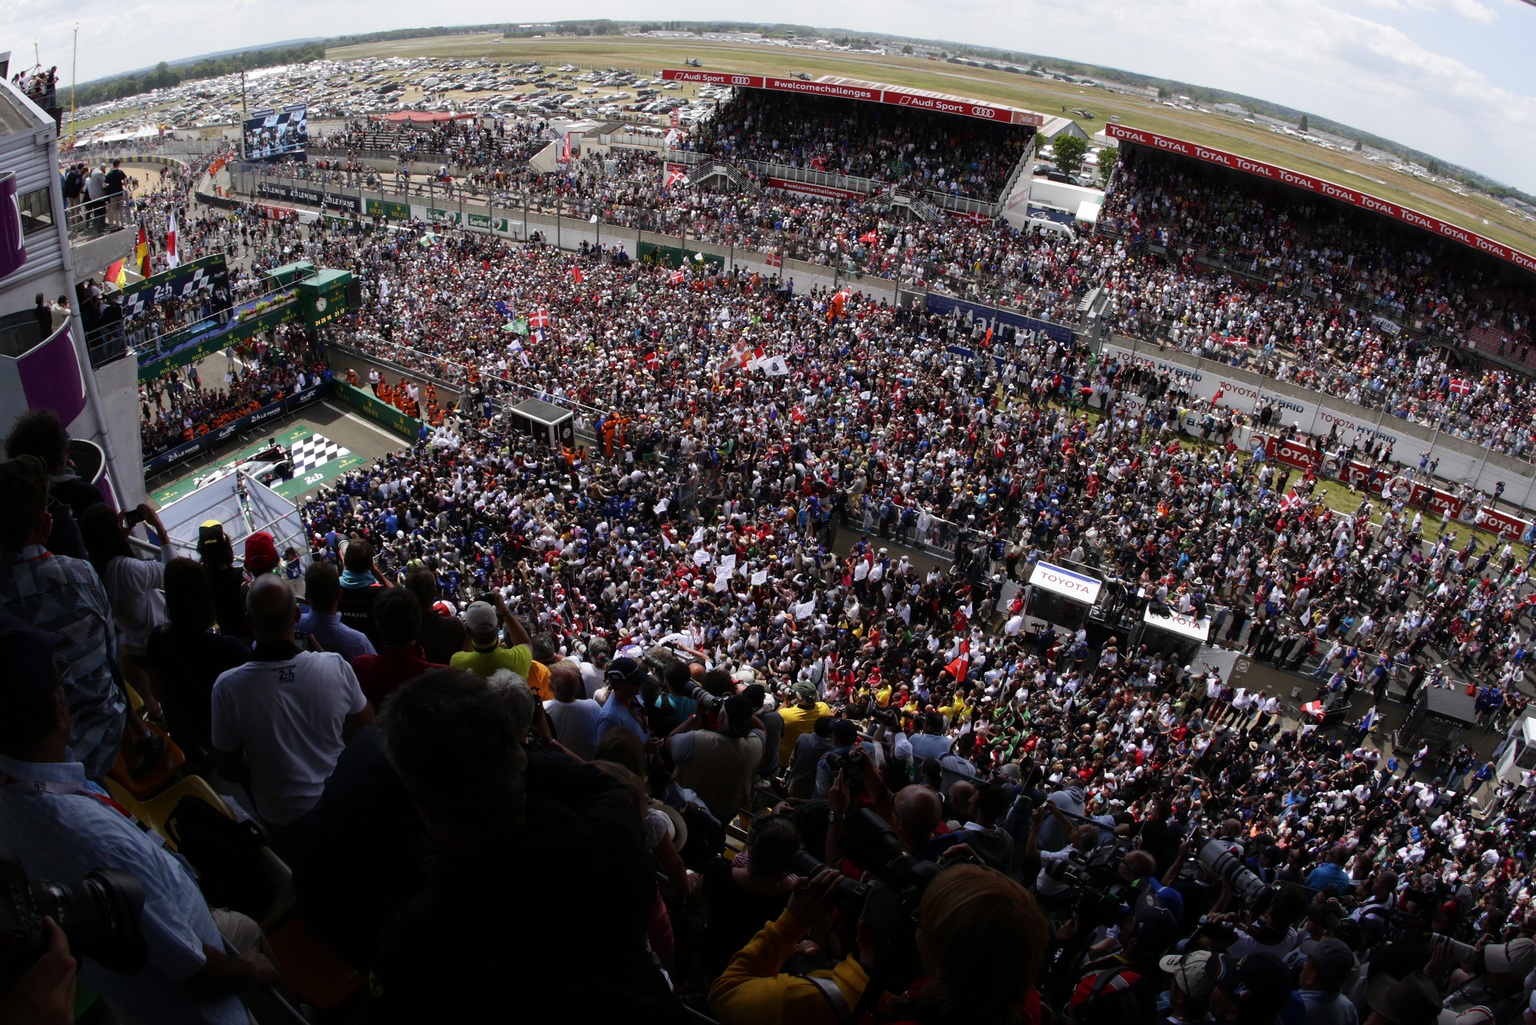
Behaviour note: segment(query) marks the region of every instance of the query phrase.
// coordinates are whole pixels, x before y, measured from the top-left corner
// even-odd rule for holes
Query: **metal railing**
[[[127,193],[121,193],[114,197],[105,197],[95,200],[83,200],[66,208],[66,225],[68,236],[72,244],[78,243],[126,229],[130,226],[127,215],[129,205]]]

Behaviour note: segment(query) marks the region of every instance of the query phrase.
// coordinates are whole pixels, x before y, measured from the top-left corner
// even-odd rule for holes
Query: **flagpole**
[[[78,21],[74,29],[72,56],[71,79],[71,130],[70,137],[71,149],[75,145],[76,137],[76,91],[78,44]]]

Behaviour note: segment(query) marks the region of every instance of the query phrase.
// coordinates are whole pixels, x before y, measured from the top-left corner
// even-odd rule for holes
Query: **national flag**
[[[769,376],[786,376],[790,372],[785,358],[781,355],[776,355],[760,360],[759,367]]]
[[[584,274],[582,270],[579,266],[573,266],[571,269],[571,273],[574,283],[578,285],[584,283]]]
[[[526,317],[518,317],[508,325],[508,330],[522,336],[527,336],[529,333],[529,325]]]
[[[685,171],[683,165],[669,166],[664,186],[665,188],[669,188],[685,177]]]
[[[142,277],[149,277],[151,268],[149,245],[145,225],[141,222],[139,226],[139,231],[135,251],[135,263]]]
[[[1379,721],[1379,717],[1377,707],[1373,705],[1367,713],[1359,722],[1359,727],[1362,732],[1367,733],[1374,731]]]
[[[876,232],[872,230],[859,237],[859,242],[867,244],[872,244],[876,242],[878,237]]]
[[[166,241],[166,260],[167,266],[173,268],[179,265],[180,261],[178,246],[177,218],[174,210],[171,211]]]
[[[1462,378],[1454,378],[1450,380],[1449,391],[1454,394],[1461,395],[1465,395],[1470,394],[1472,387],[1471,383],[1468,379]]]
[[[781,268],[783,261],[782,253],[778,250],[774,250],[768,254],[766,262],[770,267]]]
[[[1224,385],[1221,385],[1211,399],[1211,405],[1214,406],[1218,405],[1224,393]]]
[[[533,315],[528,318],[527,322],[530,328],[541,331],[549,328],[551,324],[550,317],[547,310],[539,309]]]
[[[111,263],[104,274],[104,282],[116,285],[120,289],[126,285],[126,258]]]
[[[534,327],[530,333],[530,337],[541,344],[547,343],[547,329],[540,327]]]
[[[512,308],[504,301],[498,300],[493,303],[493,307],[497,313],[506,319],[511,320],[513,317]]]
[[[1281,499],[1281,512],[1287,512],[1302,504],[1302,498],[1293,489]]]
[[[566,133],[563,137],[562,144],[559,156],[559,160],[563,162],[569,162],[572,158],[571,133]]]
[[[686,275],[681,269],[673,271],[669,277],[669,282],[674,285],[681,284],[686,280]]]

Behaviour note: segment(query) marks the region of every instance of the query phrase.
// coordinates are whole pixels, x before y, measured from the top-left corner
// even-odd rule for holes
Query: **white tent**
[[[289,547],[295,548],[307,563],[309,548],[302,522],[295,504],[245,472],[237,470],[170,503],[159,512],[177,554],[196,558],[199,529],[207,520],[221,522],[238,558],[249,535],[262,531],[270,533],[280,556]]]

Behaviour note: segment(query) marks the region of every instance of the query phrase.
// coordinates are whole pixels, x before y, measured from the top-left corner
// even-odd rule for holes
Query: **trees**
[[[1119,156],[1119,151],[1117,147],[1104,147],[1099,152],[1099,161],[1098,165],[1100,176],[1100,187],[1107,187]]]
[[[1307,134],[1309,131],[1309,122],[1306,114],[1302,114],[1298,123],[1298,131],[1303,134]]]
[[[1077,136],[1063,133],[1051,141],[1057,167],[1066,174],[1075,173],[1082,165],[1088,149],[1087,143]]]

